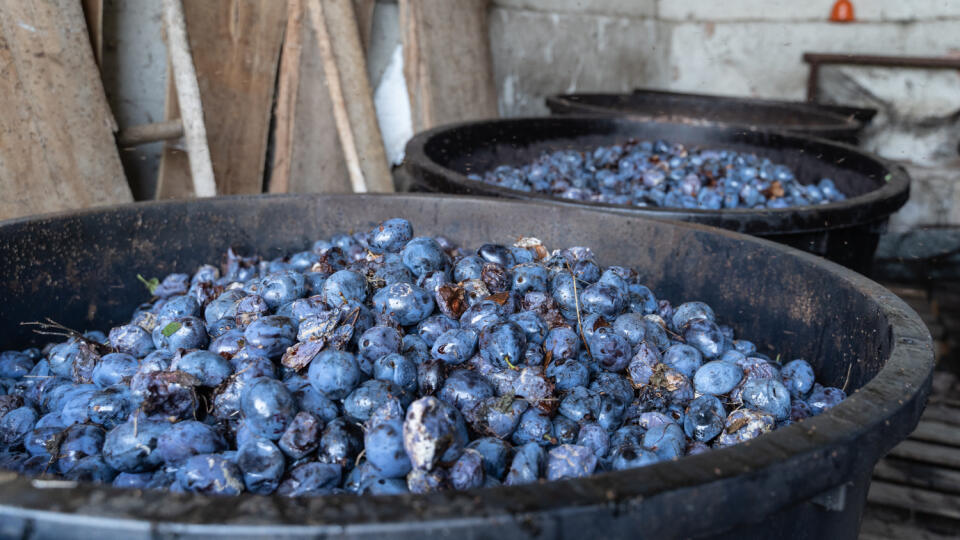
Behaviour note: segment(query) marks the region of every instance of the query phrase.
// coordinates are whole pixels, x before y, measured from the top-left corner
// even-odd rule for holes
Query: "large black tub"
[[[439,127],[416,135],[407,145],[405,161],[394,174],[398,187],[405,190],[491,196],[542,201],[559,205],[595,208],[618,213],[675,219],[711,225],[774,240],[830,259],[862,272],[868,271],[878,241],[890,215],[906,203],[909,195],[909,177],[902,168],[840,143],[773,132],[750,131],[739,128],[693,125],[596,116],[569,116],[472,122]],[[566,148],[582,149],[624,141],[630,138],[645,140],[663,139],[673,142],[751,152],[791,167],[802,183],[814,182],[825,176],[833,179],[839,189],[849,197],[845,201],[823,205],[775,209],[694,210],[678,208],[636,207],[601,203],[569,201],[544,194],[514,190],[467,179],[467,173],[482,173],[501,164],[517,165],[530,162],[545,151]]]
[[[140,492],[60,482],[39,482],[0,471],[0,537],[29,538],[247,538],[519,538],[856,538],[871,472],[876,460],[914,429],[928,393],[933,365],[931,338],[916,314],[888,290],[835,264],[768,242],[705,227],[565,207],[470,198],[299,195],[210,199],[193,202],[158,202],[16,220],[0,225],[1,260],[0,349],[41,342],[18,322],[50,317],[75,328],[103,327],[123,320],[148,294],[135,276],[194,270],[202,262],[216,260],[229,245],[243,245],[269,256],[307,247],[314,239],[396,216],[407,216],[420,232],[441,233],[468,245],[492,239],[509,242],[524,234],[539,237],[550,246],[590,245],[604,264],[635,265],[658,295],[672,299],[697,299],[709,301],[723,320],[787,356],[810,359],[824,383],[846,388],[852,396],[829,412],[738,446],[632,470],[571,481],[423,496],[364,497],[334,496],[305,500],[252,496],[222,498],[161,492]]]
[[[703,125],[730,126],[762,131],[779,130],[831,139],[851,143],[858,142],[861,131],[877,112],[873,109],[801,103],[753,98],[681,93],[665,91],[639,89],[629,94],[594,93],[564,94],[548,97],[545,103],[552,113],[561,115],[596,114],[634,117],[647,120],[659,120]]]

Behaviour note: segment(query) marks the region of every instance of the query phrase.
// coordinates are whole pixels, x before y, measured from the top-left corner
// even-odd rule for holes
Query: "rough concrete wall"
[[[960,54],[960,2],[943,0],[854,0],[857,22],[852,24],[829,23],[828,17],[834,0],[739,0],[732,2],[708,2],[693,0],[494,0],[491,12],[491,42],[502,115],[511,116],[546,113],[543,98],[558,92],[599,90],[618,91],[641,86],[734,95],[803,99],[808,71],[801,54],[808,51],[875,54],[924,55]]]
[[[804,99],[808,69],[801,59],[804,52],[821,52],[929,56],[940,56],[960,51],[960,19],[906,22],[857,23],[844,25],[821,22],[734,21],[700,22],[664,22],[662,31],[670,41],[664,84],[670,88],[685,91],[709,91],[713,93],[749,95],[761,97]]]
[[[799,99],[805,97],[807,67],[802,61],[802,53],[811,51],[825,52],[930,56],[960,52],[960,2],[941,0],[853,0],[857,22],[849,24],[829,23],[828,18],[834,0],[739,0],[735,2],[705,2],[694,0],[658,0],[657,18],[670,42],[664,84],[675,90],[700,91],[708,89],[713,93],[750,95],[762,97]]]
[[[623,16],[633,18],[655,17],[658,10],[658,0],[493,0],[493,4],[497,7],[511,9],[518,9],[548,13],[560,13],[610,16]]]
[[[663,42],[656,21],[634,6],[630,9],[632,2],[623,2],[617,15],[598,14],[594,12],[544,11],[536,8],[543,2],[514,0],[499,2],[490,12],[490,36],[495,80],[499,95],[500,114],[509,117],[546,114],[547,110],[543,102],[544,97],[557,93],[599,91],[625,91],[650,83],[660,71]],[[558,4],[578,4],[571,1]]]
[[[657,16],[663,19],[677,21],[787,21],[826,22],[835,0],[740,0],[725,2],[705,2],[701,0],[657,0]],[[860,23],[901,21],[901,22],[933,20],[944,17],[960,17],[960,4],[951,0],[851,0],[855,8],[856,21]]]

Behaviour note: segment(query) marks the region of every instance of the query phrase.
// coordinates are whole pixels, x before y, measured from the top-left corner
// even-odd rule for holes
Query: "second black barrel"
[[[863,273],[868,270],[880,236],[891,214],[905,204],[909,195],[909,176],[899,167],[844,144],[783,133],[746,130],[742,128],[695,125],[598,116],[566,116],[470,122],[440,127],[418,134],[407,144],[405,161],[395,174],[399,189],[443,193],[480,195],[542,201],[620,213],[681,220],[715,226],[774,240],[827,258]],[[663,140],[686,145],[750,152],[790,168],[803,184],[830,177],[847,197],[843,202],[776,209],[767,208],[710,210],[647,206],[642,207],[562,199],[548,194],[516,190],[469,179],[467,174],[482,174],[500,165],[520,166],[536,159],[544,152],[564,149],[589,150],[598,146],[622,143],[630,139]]]

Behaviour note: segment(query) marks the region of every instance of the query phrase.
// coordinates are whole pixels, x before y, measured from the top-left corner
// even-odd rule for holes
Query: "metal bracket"
[[[812,102],[817,98],[819,69],[823,64],[835,64],[900,68],[945,69],[960,69],[960,58],[934,57],[884,56],[849,54],[805,53],[802,60],[810,66],[807,87],[807,101]]]

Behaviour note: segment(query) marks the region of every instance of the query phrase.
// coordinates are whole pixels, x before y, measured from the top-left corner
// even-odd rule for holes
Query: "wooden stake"
[[[372,36],[373,17],[376,4],[376,0],[353,0],[355,9],[357,23],[362,45],[365,52],[368,52],[371,44]]]
[[[188,158],[182,144],[173,144],[175,141],[169,141],[164,144],[157,174],[157,181],[154,199],[182,199],[195,197],[193,189]],[[168,57],[167,61],[164,115],[164,122],[178,122],[182,126],[171,64]]]
[[[195,195],[199,197],[214,197],[217,192],[204,121],[199,87],[187,37],[182,0],[163,0],[163,12],[164,24],[168,42],[168,50],[174,78]]]
[[[358,193],[371,192],[393,192],[393,185],[373,104],[371,91],[366,72],[366,64],[355,15],[352,0],[308,0],[308,9],[312,25],[315,29],[333,106],[333,112],[353,190]]]
[[[98,66],[102,66],[103,34],[103,0],[82,0],[82,5],[95,60]]]
[[[274,161],[268,184],[271,193],[351,193],[353,189],[337,127],[329,88],[315,30],[306,18],[304,0],[297,0],[301,14],[300,19],[289,18],[283,43],[291,50],[284,50],[277,88],[277,109],[273,124]],[[294,52],[297,47],[311,53],[298,55]]]
[[[487,24],[488,0],[399,0],[400,19],[404,58],[404,73],[410,97],[414,131],[419,131],[443,124],[461,121],[496,117],[498,113]]]
[[[268,189],[269,193],[287,193],[290,189],[290,174],[294,150],[295,114],[299,84],[301,55],[303,36],[303,0],[287,0],[287,21],[280,62],[275,114],[274,149],[274,159]]]

